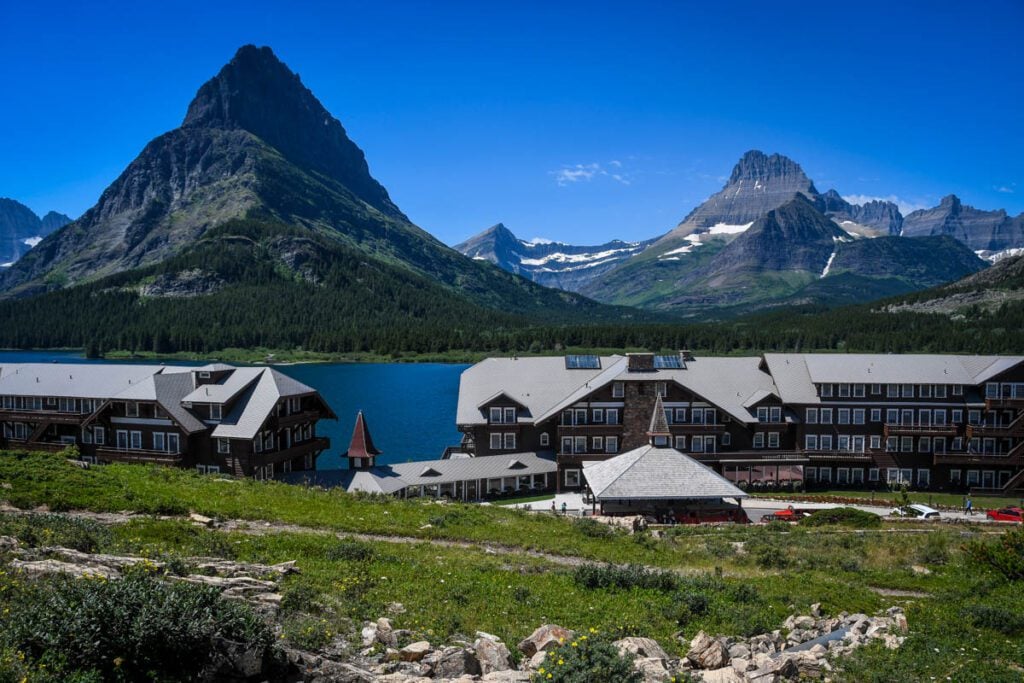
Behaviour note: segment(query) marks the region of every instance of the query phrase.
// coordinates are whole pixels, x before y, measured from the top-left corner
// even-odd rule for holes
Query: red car
[[[764,518],[767,521],[778,521],[797,522],[801,519],[810,515],[810,511],[802,509],[795,509],[789,506],[789,508],[778,510]]]
[[[1009,507],[996,510],[989,510],[986,514],[987,518],[998,521],[1024,523],[1024,510],[1019,507]]]

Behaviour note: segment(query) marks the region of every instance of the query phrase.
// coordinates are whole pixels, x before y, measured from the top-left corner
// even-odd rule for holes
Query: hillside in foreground
[[[461,504],[358,497],[273,483],[228,480],[189,472],[125,465],[79,469],[56,455],[0,454],[0,496],[13,506],[0,514],[0,536],[14,537],[33,554],[42,544],[152,559],[151,581],[167,568],[188,575],[198,557],[267,567],[294,560],[296,569],[272,580],[281,592],[280,608],[264,627],[245,614],[213,615],[230,623],[232,631],[260,638],[268,627],[280,649],[305,651],[328,661],[354,657],[365,637],[364,626],[385,615],[401,647],[423,640],[435,646],[484,630],[510,645],[516,666],[526,659],[513,646],[544,622],[596,637],[653,636],[666,650],[670,661],[686,654],[698,631],[740,637],[777,630],[793,611],[807,615],[816,602],[825,616],[904,607],[909,630],[898,650],[887,649],[879,639],[832,661],[836,681],[962,679],[981,681],[1013,680],[1024,652],[1024,594],[1017,580],[987,567],[973,547],[970,528],[919,533],[905,524],[851,534],[837,527],[773,527],[673,528],[661,536],[628,533],[547,514]],[[16,616],[0,637],[0,674],[9,676],[48,665],[41,681],[93,670],[95,652],[75,659],[85,642],[74,639],[61,643],[62,658],[46,647],[49,630],[66,629],[51,617],[55,602],[27,603],[49,594],[108,595],[93,579],[70,589],[61,581],[29,580],[6,568],[0,602]],[[92,606],[81,612],[81,624],[100,613],[111,617],[104,632],[116,639],[118,622],[140,617]],[[125,584],[124,596],[160,593],[147,582]],[[600,567],[603,562],[638,564],[627,572]],[[210,525],[188,523],[190,511],[211,517]],[[40,508],[52,511],[26,520],[22,511]],[[12,562],[9,542],[0,553],[2,563]],[[154,612],[149,627],[169,629]],[[117,666],[130,673],[137,662],[122,660]],[[207,652],[203,642],[192,642],[194,652]],[[95,666],[114,667],[112,656]],[[90,517],[88,510],[118,514]]]

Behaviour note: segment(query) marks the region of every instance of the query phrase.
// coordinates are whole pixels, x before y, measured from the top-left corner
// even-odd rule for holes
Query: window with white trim
[[[870,410],[870,418],[871,422],[881,422],[881,409],[875,408]]]
[[[502,421],[502,409],[499,407],[491,407],[489,411],[489,422],[493,424],[500,424]]]
[[[853,419],[853,424],[858,425],[865,425],[865,409],[859,408],[861,409],[855,409],[852,411]]]
[[[882,385],[880,384],[872,384],[872,388],[871,391],[872,395],[881,395],[882,393]]]
[[[915,385],[911,384],[903,384],[901,393],[903,398],[914,398],[914,389]]]
[[[958,485],[961,483],[961,469],[951,469],[949,477],[951,484]]]
[[[125,413],[127,417],[138,417],[139,413],[139,404],[136,402],[130,401],[125,403]]]
[[[776,432],[768,432],[768,447],[776,449],[780,447],[780,433]]]
[[[857,398],[861,398],[865,397],[865,384],[853,384],[853,396]]]
[[[624,398],[624,382],[614,382],[612,385],[612,394],[613,398]]]
[[[604,409],[600,408],[595,408],[592,412],[592,422],[595,424],[603,424],[605,421],[605,413]]]
[[[815,434],[806,434],[805,437],[805,450],[817,450],[818,446],[818,436]]]
[[[881,448],[881,435],[870,435],[870,445],[869,447],[873,450],[877,450]]]
[[[687,437],[684,435],[678,435],[674,437],[674,448],[681,451],[686,450],[686,441]]]
[[[869,469],[868,474],[868,482],[879,482],[879,468],[875,467]]]
[[[158,432],[154,432],[152,435],[152,446],[153,450],[160,451],[164,451],[166,447],[165,434]]]
[[[130,431],[130,449],[137,450],[142,450],[142,431]]]
[[[539,442],[541,446],[546,447],[550,446],[550,436],[548,432],[544,432],[540,434]]]
[[[219,404],[210,404],[210,419],[218,421],[222,419],[222,406]]]
[[[593,436],[592,439],[592,452],[598,453],[604,450],[604,437],[600,436]]]
[[[921,488],[926,488],[930,486],[930,470],[925,468],[917,469],[917,486]]]
[[[105,427],[101,426],[94,426],[93,429],[93,435],[94,441],[96,445],[105,445]]]
[[[721,445],[726,446],[731,446],[731,434],[728,432],[724,432],[721,436]]]
[[[947,385],[936,385],[934,388],[934,394],[935,398],[947,398]]]
[[[850,384],[846,383],[840,383],[839,386],[838,394],[840,398],[849,398],[851,394],[851,388]]]
[[[610,408],[605,410],[605,416],[606,424],[612,425],[619,424],[619,410],[616,408]]]
[[[491,450],[501,450],[502,441],[502,437],[501,433],[491,433],[489,436],[489,445]]]
[[[816,481],[817,468],[812,466],[804,466],[804,479],[807,481]]]
[[[839,408],[838,411],[838,424],[845,425],[850,424],[850,409],[846,408]]]
[[[753,440],[753,448],[758,449],[764,448],[765,437],[764,432],[755,432]]]
[[[512,450],[516,448],[516,434],[513,432],[508,432],[503,435],[503,446],[505,450]]]
[[[833,412],[833,408],[820,408],[820,424],[832,424]]]
[[[963,384],[954,384],[952,387],[952,396],[963,396]]]
[[[581,470],[577,469],[566,469],[564,472],[564,486],[572,488],[576,488],[580,486],[580,482]]]
[[[618,436],[608,436],[605,440],[605,453],[617,453],[619,449]]]
[[[832,479],[832,471],[831,467],[820,467],[818,470],[818,481],[822,483],[831,483]]]
[[[806,424],[818,424],[818,408],[806,408]]]
[[[932,398],[932,385],[919,385],[918,389],[920,398]]]
[[[217,452],[220,454],[230,454],[231,450],[230,444],[230,440],[226,438],[218,438],[217,443]]]
[[[823,434],[819,436],[819,445],[821,450],[832,450],[833,444],[833,438],[831,434]]]
[[[517,421],[517,411],[515,407],[505,407],[503,411],[503,417],[504,423],[509,424],[515,424]]]
[[[828,398],[832,397],[833,393],[833,388],[832,384],[821,384],[820,386],[819,395],[824,398]]]

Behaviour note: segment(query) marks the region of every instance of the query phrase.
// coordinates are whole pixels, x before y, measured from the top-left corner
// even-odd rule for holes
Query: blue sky
[[[897,197],[906,206],[932,205],[949,192],[978,207],[1024,212],[1024,4],[1019,0],[983,2],[860,2],[843,9],[836,3],[741,2],[483,2],[5,3],[0,28],[0,194],[21,200],[40,213],[53,208],[76,216],[89,207],[149,140],[179,124],[194,93],[244,42],[270,46],[297,72],[366,153],[373,173],[413,221],[452,244],[500,220],[519,235],[583,243],[651,237],[666,231],[720,185],[746,149],[782,152],[800,162],[822,192],[833,186],[846,196]]]

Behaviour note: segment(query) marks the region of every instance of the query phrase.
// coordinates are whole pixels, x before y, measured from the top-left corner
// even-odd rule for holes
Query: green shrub
[[[361,542],[351,538],[345,537],[327,551],[326,555],[327,559],[337,561],[360,562],[368,562],[377,558],[377,551],[374,547],[367,543]]]
[[[282,633],[292,645],[299,649],[313,651],[319,650],[329,644],[337,634],[333,627],[327,619],[315,617],[308,615],[298,615],[285,620],[282,629]]]
[[[672,591],[677,589],[680,584],[680,576],[670,571],[649,569],[639,565],[629,565],[625,566],[584,564],[575,568],[573,575],[575,582],[586,588],[592,589],[607,588],[628,590],[634,588],[651,589],[663,591]]]
[[[1024,527],[1005,532],[995,540],[979,540],[969,543],[966,549],[968,556],[976,562],[984,565],[1010,580],[1016,581],[1024,580]]]
[[[319,611],[318,594],[313,588],[304,583],[292,582],[282,591],[281,609],[284,614],[300,613],[315,613]]]
[[[585,536],[596,538],[606,538],[614,535],[615,531],[612,527],[607,524],[602,523],[590,518],[585,517],[574,520],[573,524],[573,528]]]
[[[544,663],[532,677],[532,681],[556,683],[640,683],[644,678],[633,666],[632,657],[622,657],[611,641],[598,635],[583,635],[575,640],[563,644],[547,652]]]
[[[961,611],[961,615],[976,627],[990,629],[1011,636],[1024,632],[1024,615],[1002,608],[983,605],[971,605]]]
[[[141,569],[128,572],[122,580],[74,579],[67,577],[48,577],[29,582],[8,584],[4,606],[9,612],[0,631],[0,650],[20,652],[36,666],[44,665],[57,679],[150,680],[155,674],[164,680],[195,680],[208,668],[220,646],[226,642],[243,643],[246,648],[266,651],[274,639],[267,625],[242,602],[222,600],[216,588],[180,582],[167,584]]]
[[[684,627],[696,618],[706,615],[709,611],[711,600],[707,594],[700,592],[687,590],[681,592],[674,596],[672,602],[662,611],[665,617],[680,627]]]
[[[859,510],[855,508],[843,507],[839,508],[818,510],[804,518],[798,523],[802,526],[812,527],[836,525],[860,529],[869,529],[880,528],[882,521],[880,517],[872,513]]]
[[[58,546],[70,548],[84,552],[94,552],[109,543],[112,537],[110,530],[103,525],[94,521],[53,514],[0,515],[0,535],[14,536],[23,544],[33,547],[50,546]]]
[[[925,564],[938,565],[942,565],[947,563],[949,559],[949,539],[947,535],[940,533],[929,533],[924,543],[919,549],[917,555],[918,560]]]

